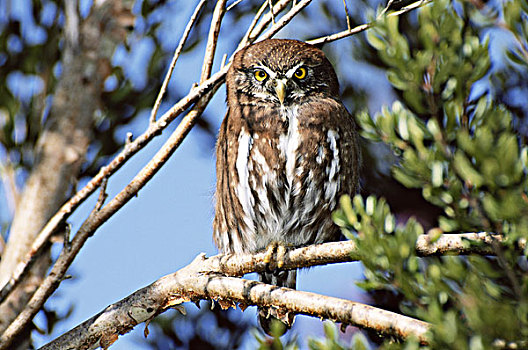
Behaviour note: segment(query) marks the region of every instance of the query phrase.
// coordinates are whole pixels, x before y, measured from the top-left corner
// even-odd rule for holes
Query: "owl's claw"
[[[276,242],[271,242],[266,249],[266,251],[264,259],[264,263],[268,266],[271,262],[273,258],[274,253],[278,246],[278,243]]]
[[[285,245],[278,242],[273,242],[268,245],[265,253],[264,262],[267,266],[268,272],[276,272],[284,266],[285,262],[285,258],[287,250]],[[272,260],[276,262],[276,268],[273,268],[272,264]]]

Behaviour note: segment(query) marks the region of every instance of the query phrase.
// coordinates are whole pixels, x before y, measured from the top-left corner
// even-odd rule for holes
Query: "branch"
[[[142,322],[148,321],[159,314],[184,302],[203,300],[216,300],[222,308],[235,307],[238,302],[243,310],[248,305],[268,306],[272,305],[283,308],[295,313],[330,319],[345,324],[373,330],[400,338],[414,336],[425,343],[425,335],[430,326],[424,322],[363,304],[336,298],[264,284],[259,282],[223,276],[218,269],[224,266],[233,266],[239,264],[230,260],[245,260],[248,266],[244,270],[254,263],[265,270],[264,253],[253,255],[215,256],[209,259],[202,255],[198,256],[192,263],[177,272],[163,277],[152,284],[109,306],[101,312],[43,347],[47,350],[68,348],[85,349],[98,346],[107,347],[117,340],[119,335],[126,333]],[[318,248],[327,249],[324,245],[319,245]]]
[[[420,235],[417,240],[416,245],[416,251],[419,256],[446,255],[467,255],[471,254],[486,255],[495,255],[495,250],[493,245],[496,243],[503,243],[505,239],[500,235],[483,232],[477,233],[447,234],[441,235],[438,239],[434,240],[430,235]],[[523,239],[516,243],[520,251],[526,249],[526,240]]]
[[[164,277],[124,299],[110,306],[95,316],[46,345],[42,349],[83,348],[91,346],[109,346],[119,335],[127,333],[138,324],[150,320],[157,315],[184,302],[206,299],[218,301],[222,307],[235,307],[238,302],[243,310],[247,305],[267,306],[272,305],[287,309],[295,313],[330,319],[345,324],[373,330],[388,335],[404,338],[414,336],[424,343],[428,340],[424,337],[430,325],[424,322],[355,302],[263,284],[258,282],[232,278],[253,272],[263,272],[272,268],[264,262],[266,252],[253,254],[217,255],[210,258],[200,255],[188,266],[170,275]],[[421,256],[444,254],[482,254],[486,251],[490,251],[494,241],[502,241],[501,236],[484,233],[444,234],[432,244],[429,235],[420,235],[416,244],[416,253]],[[359,260],[360,254],[353,240],[320,244],[295,249],[285,253],[284,270]],[[524,249],[527,242],[522,242],[518,247]]]
[[[347,37],[364,31],[370,28],[376,24],[376,20],[375,22],[366,23],[344,31],[321,37],[307,41],[307,43],[314,45],[320,45],[342,39]],[[392,12],[386,15],[387,17],[398,16],[406,13],[423,6],[433,1],[434,0],[421,0],[404,7],[397,11]],[[382,13],[386,12],[391,3],[390,1],[389,3]]]
[[[187,24],[183,34],[177,47],[175,51],[167,73],[164,79],[163,83],[151,112],[149,120],[151,124],[156,122],[156,115],[169,82],[176,64],[180,56],[184,46],[187,40],[191,30],[198,17],[200,11],[205,3],[205,0],[201,0],[196,7],[190,19]]]

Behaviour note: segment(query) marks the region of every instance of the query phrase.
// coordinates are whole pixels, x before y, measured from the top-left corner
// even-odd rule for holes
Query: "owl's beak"
[[[275,91],[278,98],[282,106],[284,100],[286,96],[286,81],[283,79],[279,79],[275,80]]]

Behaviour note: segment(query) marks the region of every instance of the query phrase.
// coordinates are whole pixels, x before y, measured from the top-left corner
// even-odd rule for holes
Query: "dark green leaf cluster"
[[[403,98],[373,117],[365,112],[357,116],[364,137],[372,141],[388,144],[400,161],[393,167],[392,176],[406,187],[420,189],[424,199],[441,209],[437,227],[428,231],[433,240],[443,233],[456,233],[470,231],[485,231],[503,235],[505,244],[494,244],[495,257],[470,256],[466,257],[449,256],[430,258],[418,258],[414,248],[417,237],[425,231],[415,218],[405,220],[392,214],[385,200],[372,197],[341,198],[341,209],[333,215],[348,237],[357,241],[366,279],[358,284],[367,290],[384,290],[400,294],[403,300],[398,306],[399,311],[431,323],[430,347],[441,349],[487,349],[513,342],[522,345],[528,340],[528,266],[525,251],[519,251],[517,243],[528,239],[528,178],[527,173],[528,147],[515,125],[522,117],[496,99],[492,91],[477,93],[490,75],[489,41],[464,13],[487,15],[478,8],[471,12],[455,10],[455,4],[442,0],[438,0],[418,12],[418,43],[410,44],[407,35],[401,32],[397,18],[389,17],[369,32],[368,39],[388,68],[387,77]],[[519,45],[509,51],[509,60],[514,51],[523,65],[528,62],[521,49],[526,46],[525,25],[513,25],[509,28],[518,33]],[[526,4],[512,0],[504,5],[504,15],[515,19],[525,18],[526,14],[516,11]],[[405,346],[418,346],[410,340]]]

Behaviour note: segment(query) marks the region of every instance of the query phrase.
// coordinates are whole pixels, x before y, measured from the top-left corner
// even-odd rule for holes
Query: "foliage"
[[[498,76],[490,69],[489,38],[481,33],[480,17],[486,14],[482,9],[470,8],[443,0],[438,0],[419,11],[417,22],[418,42],[412,43],[400,29],[397,17],[388,18],[368,33],[368,39],[388,68],[387,75],[393,87],[400,91],[402,99],[372,118],[366,111],[357,116],[364,137],[375,142],[387,143],[400,160],[392,169],[393,177],[407,187],[421,190],[423,198],[443,211],[437,218],[438,226],[427,231],[433,240],[443,233],[478,231],[494,232],[504,237],[505,245],[494,244],[496,257],[461,257],[449,256],[423,259],[416,256],[414,249],[417,236],[425,230],[413,217],[404,223],[392,213],[385,200],[370,196],[364,200],[361,196],[342,198],[341,209],[333,216],[349,237],[357,242],[365,270],[365,280],[358,284],[368,290],[381,290],[401,294],[403,301],[398,305],[399,311],[431,323],[430,348],[473,349],[491,348],[512,342],[524,344],[528,339],[528,266],[526,262],[527,251],[519,251],[517,243],[528,238],[528,180],[527,173],[528,149],[523,136],[516,127],[521,124],[524,116],[503,103],[490,86]],[[496,16],[488,20],[497,27],[506,28],[517,39],[504,58],[511,75],[524,74],[528,60],[526,54],[526,1],[511,1],[504,4],[503,17],[506,25],[498,25]],[[383,347],[417,347],[411,339],[404,346],[385,341]]]
[[[342,343],[344,342],[339,340],[338,330],[336,326],[328,321],[324,323],[325,339],[309,339],[308,344],[310,349],[315,350],[342,350],[346,349],[359,350],[367,350],[371,349],[370,345],[364,335],[360,332],[355,333],[351,339],[348,346]]]

